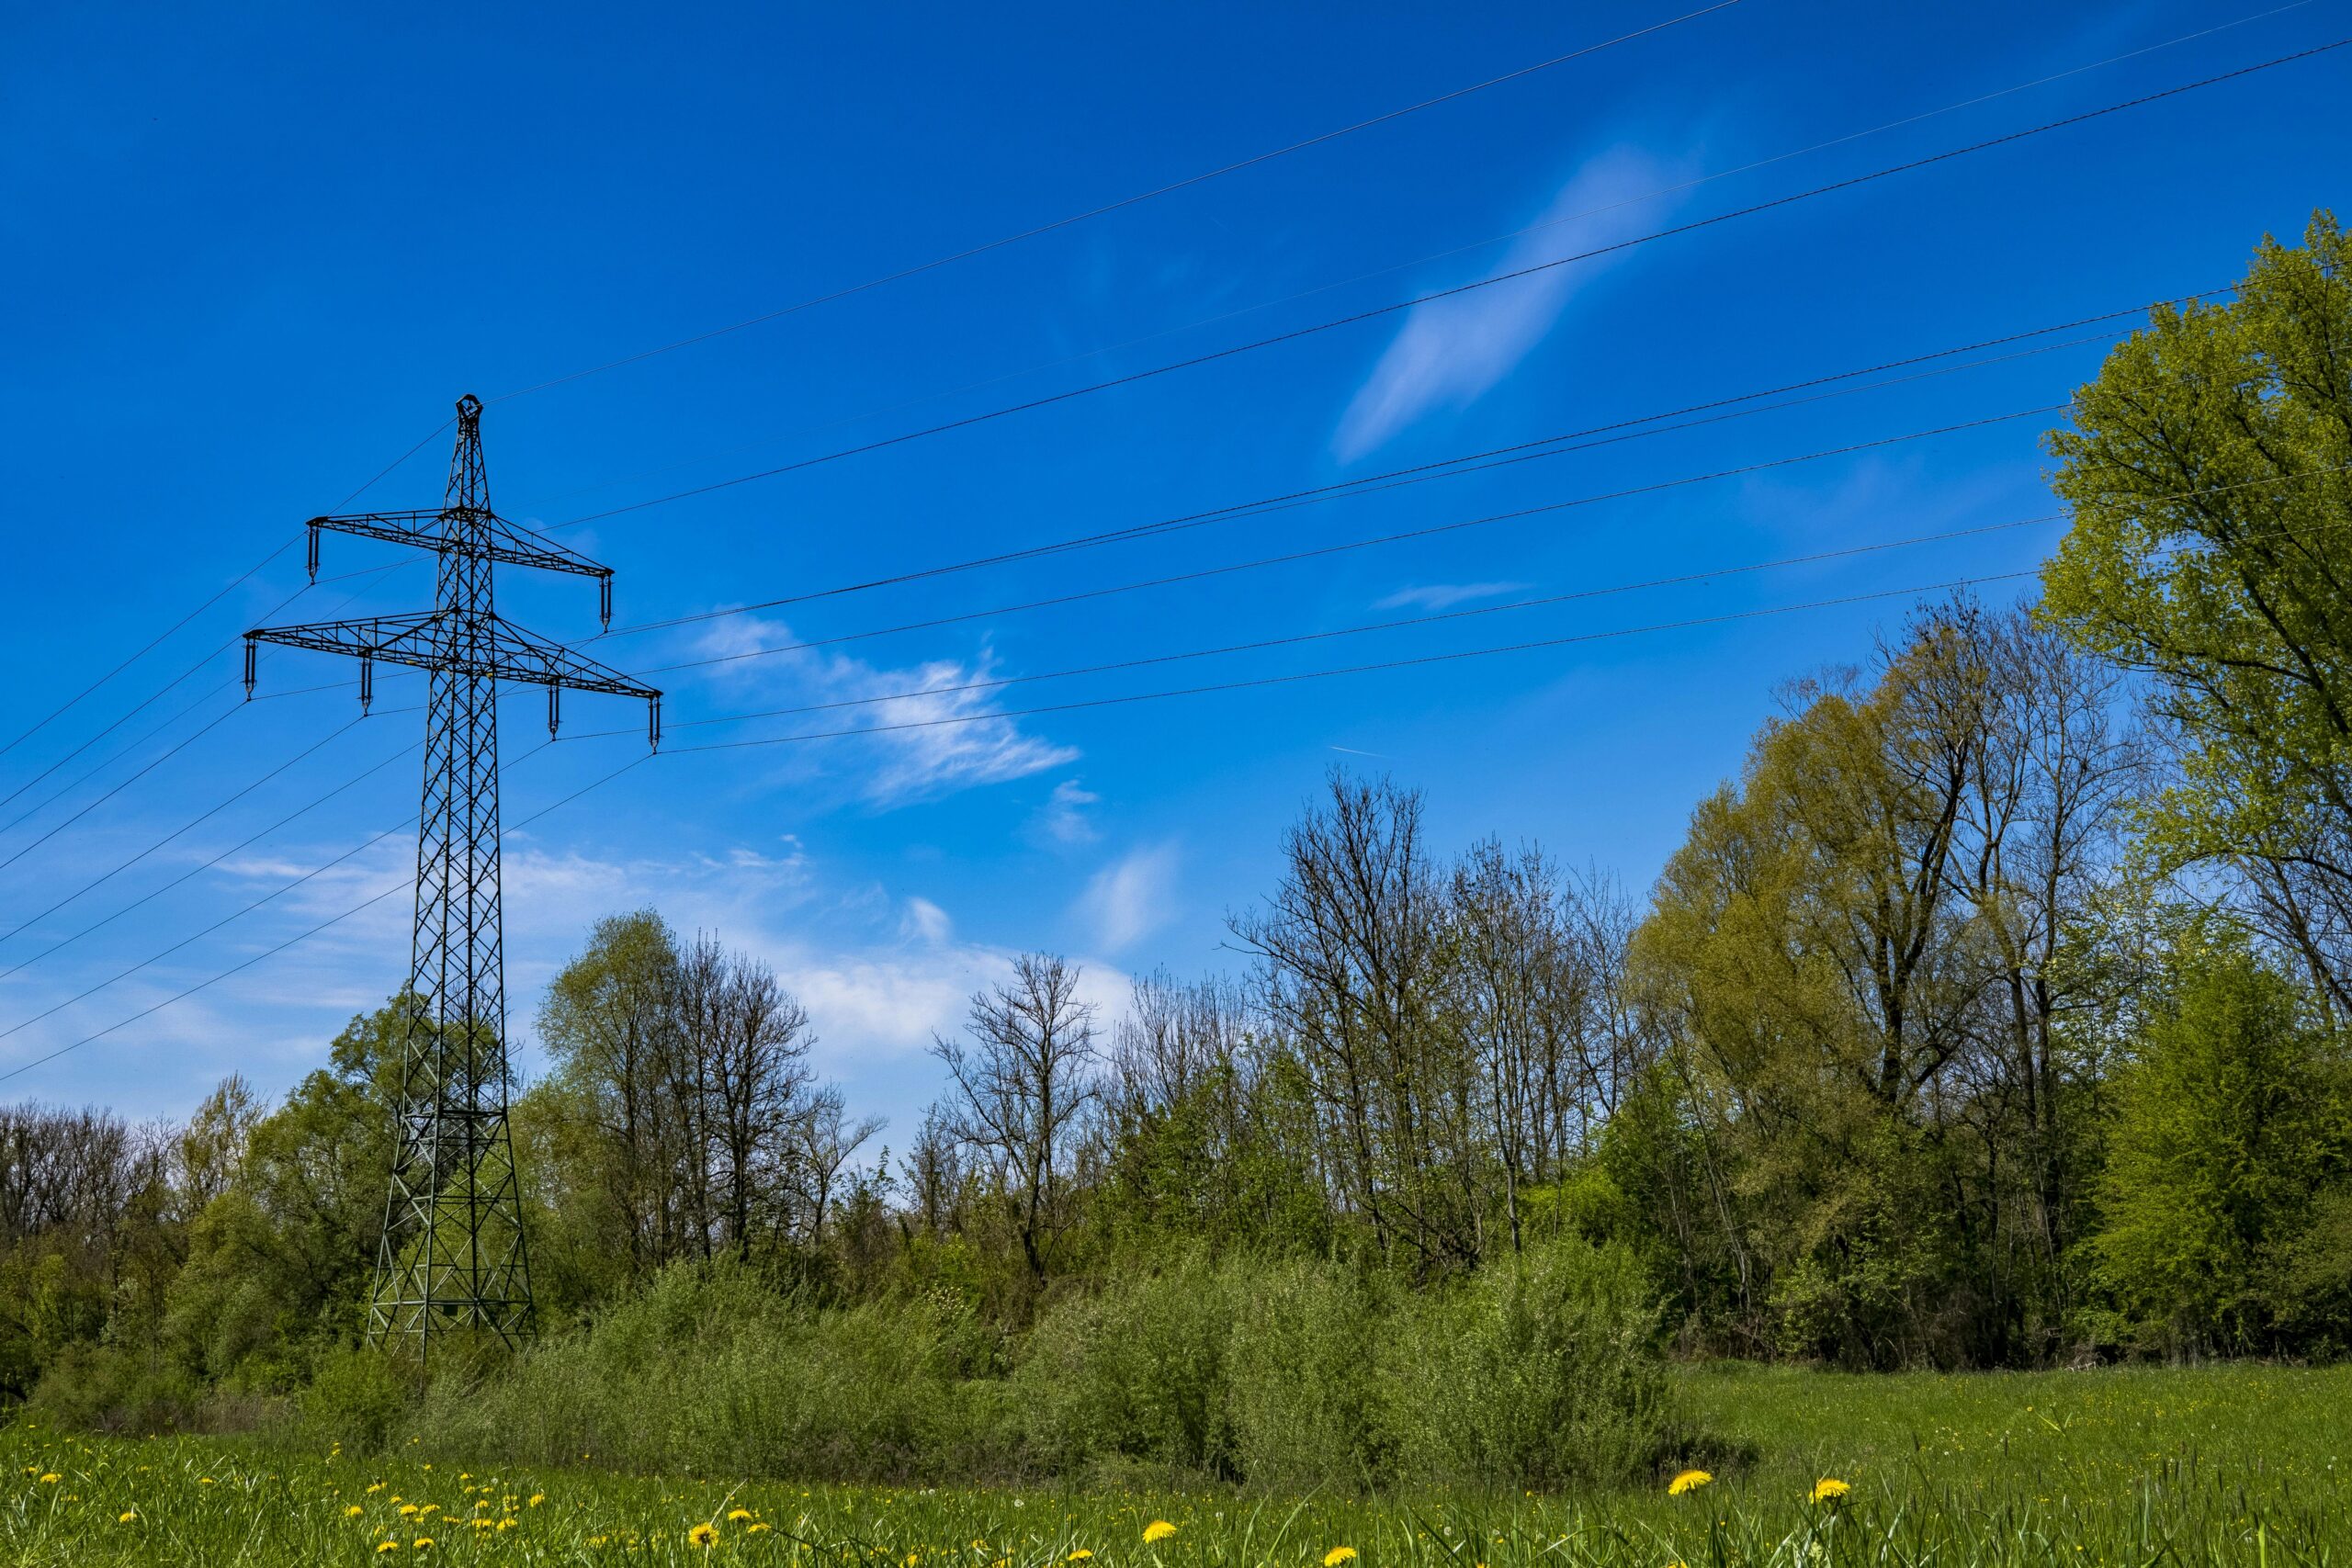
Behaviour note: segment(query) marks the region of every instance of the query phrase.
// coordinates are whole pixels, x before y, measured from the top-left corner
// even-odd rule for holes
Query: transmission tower
[[[435,1337],[458,1329],[489,1329],[509,1343],[529,1335],[532,1304],[520,1194],[507,1121],[509,1073],[504,1028],[496,695],[500,679],[546,686],[550,738],[557,730],[564,689],[639,697],[649,704],[649,741],[659,747],[661,693],[502,619],[493,607],[492,566],[501,562],[596,578],[603,625],[611,619],[611,570],[494,513],[489,494],[480,434],[481,401],[469,394],[457,403],[458,435],[443,507],[427,511],[315,517],[309,524],[308,570],[316,581],[321,533],[330,530],[429,549],[437,556],[436,606],[433,612],[254,629],[245,634],[244,688],[253,695],[257,646],[263,642],[356,657],[363,714],[370,703],[377,661],[420,669],[429,676],[429,701],[416,867],[412,967],[401,1004],[404,1019],[390,1189],[366,1331],[371,1344],[411,1344],[422,1358]]]

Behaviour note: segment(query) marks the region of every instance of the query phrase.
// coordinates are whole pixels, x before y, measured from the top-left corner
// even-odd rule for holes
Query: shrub
[[[1570,1239],[1549,1243],[1491,1266],[1461,1287],[1410,1303],[1398,1312],[1396,1330],[1383,1336],[1382,1371],[1398,1477],[1425,1483],[1547,1485],[1619,1483],[1652,1466],[1680,1439],[1661,1361],[1655,1350],[1656,1301],[1629,1252]]]

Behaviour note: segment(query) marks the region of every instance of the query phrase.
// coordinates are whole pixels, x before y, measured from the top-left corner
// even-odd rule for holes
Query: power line
[[[206,611],[219,603],[235,590],[262,571],[305,536],[299,532],[283,542],[254,564],[199,604],[111,669],[81,689],[72,697],[5,744],[0,744],[0,756],[4,756],[23,741],[71,709],[125,670],[175,635]],[[336,511],[345,507],[405,462],[443,429],[447,427],[448,422],[445,421],[443,424],[412,447],[338,503]],[[300,597],[300,592],[266,614],[273,615],[292,602],[292,597]],[[169,684],[175,685],[193,671],[193,668]],[[168,684],[164,690],[171,689]]]
[[[1,1073],[0,1081],[6,1081],[102,1039],[261,963],[414,886],[413,877],[390,886],[304,931],[228,968],[216,973],[103,1029]],[[264,904],[387,837],[413,824],[415,818],[392,828],[227,917],[198,937]],[[513,825],[519,829],[629,771],[649,758],[642,756]],[[183,942],[61,1005],[69,1006],[145,967],[187,942]],[[1,1040],[60,1010],[54,1009],[0,1032]],[[507,766],[515,766],[549,744],[544,742]]]
[[[2314,0],[2289,0],[2288,4],[1941,106],[1568,214],[1545,219],[1515,229],[1117,342],[940,390],[921,394],[856,413],[804,425],[757,440],[665,463],[660,468],[599,480],[547,497],[543,504],[668,473],[708,460],[769,446],[794,435],[817,433],[978,390],[1023,377],[1082,362],[1428,265],[1531,234],[1669,196],[1973,107],[2040,86],[2206,38],[2306,6]]]
[[[673,748],[662,755],[679,755],[858,736],[1036,716],[1260,688],[1359,674],[1453,662],[1625,637],[1679,630],[1887,599],[1935,593],[2038,575],[2029,570],[1742,611],[1652,625],[1279,675],[986,713],[947,716],[854,728]]]
[[[0,972],[1,980],[42,961],[207,871],[383,770],[420,750],[421,742],[407,746],[214,856],[58,942]]]
[[[2059,403],[1637,486],[1308,548],[971,612],[962,612],[895,626],[681,661],[633,671],[640,676],[725,664],[1087,601],[1335,555],[1677,489],[1934,437],[2062,411],[2072,404]]]
[[[636,502],[569,519],[553,527],[577,526],[864,455],[1225,360],[1572,265],[1918,170],[2308,59],[2352,44],[2348,37],[2110,105],[1630,238],[1251,341],[949,421]]]
[[[2030,526],[2071,520],[2070,510],[1766,560],[1726,565],[1599,588],[1582,589],[1516,601],[1240,643],[1120,660],[1026,675],[1002,677],[782,708],[673,721],[669,728],[681,729],[990,690],[1043,681],[1085,676],[1204,658],[1478,618],[1482,616],[1845,558],[2017,530]],[[2143,498],[2148,502],[2178,500],[2280,482],[2273,477]],[[2346,463],[2292,477],[2291,483],[2352,469]],[[612,729],[573,736],[580,740],[631,732]]]
[[[165,893],[169,892],[198,874],[218,865],[232,855],[328,802],[393,763],[421,750],[421,743],[411,743],[292,811],[203,863],[192,867],[177,877],[149,891],[136,899],[37,953],[5,969],[0,969],[0,979],[4,979],[34,964],[41,962],[64,947],[72,944]],[[423,711],[423,705],[410,705],[397,707],[379,707],[371,711],[378,716],[387,716],[406,713]],[[141,856],[135,856],[115,867],[98,880],[102,881],[133,863],[147,852],[142,852]],[[502,701],[526,694],[526,693],[511,692],[502,696]],[[273,777],[291,762],[281,766],[256,783],[266,782],[267,777]],[[172,836],[196,824],[191,822],[186,824]],[[12,931],[0,940],[5,941],[17,933]],[[313,691],[326,689],[315,687],[307,689]],[[345,730],[353,726],[345,725]]]
[[[508,400],[657,356],[915,276],[1234,174],[1517,80],[1730,7],[1738,0],[1718,2],[1471,85],[1051,221],[787,305],[732,323],[493,397],[488,402]]]
[[[1430,479],[1449,478],[1505,465],[1496,459],[1521,461],[1594,447],[1640,436],[1690,429],[1734,417],[1801,406],[1825,398],[1805,398],[1726,414],[1719,411],[2136,315],[2148,306],[2122,310],[1659,412],[1338,481],[1014,549],[743,604],[625,626],[603,635],[615,638],[799,604],[1113,543],[1127,541],[1328,499],[1341,499]],[[2013,354],[1825,394],[1826,398],[1877,389],[2101,341],[2116,335],[2109,331]],[[2177,304],[2224,290],[2209,290],[2167,301]]]
[[[0,944],[8,942],[38,921],[44,919],[170,843],[173,840],[207,820],[329,744],[363,721],[356,716],[289,758],[148,846],[5,932],[0,932]]]
[[[238,705],[233,705],[216,715],[203,725],[152,759],[147,763],[96,798],[53,825],[0,860],[0,870],[12,864],[112,798],[223,723],[238,711]],[[37,806],[8,825],[12,828],[42,807]],[[193,704],[182,713],[192,711],[197,705]],[[198,705],[206,699],[199,696]]]

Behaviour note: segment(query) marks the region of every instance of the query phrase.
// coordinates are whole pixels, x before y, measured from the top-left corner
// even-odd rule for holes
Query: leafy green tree
[[[187,1262],[170,1287],[166,1330],[187,1367],[210,1377],[276,1387],[299,1382],[321,1349],[356,1342],[363,1327],[363,1304],[381,1229],[390,1157],[390,1104],[407,1028],[405,1010],[397,998],[371,1014],[355,1017],[331,1044],[329,1066],[308,1075],[276,1111],[250,1123],[241,1153],[217,1154],[220,1114],[201,1118],[190,1138],[235,1173],[192,1217]]]
[[[2318,213],[2298,249],[2266,239],[2233,301],[2156,309],[2148,328],[2117,347],[2075,400],[2075,426],[2049,437],[2061,465],[2053,485],[2073,509],[2072,528],[2043,572],[2045,613],[2081,646],[2147,674],[2180,749],[2181,776],[2152,807],[2150,844],[2167,869],[2216,866],[2244,874],[2247,909],[2302,958],[2338,1011],[2352,1000],[2352,241],[2330,213]]]
[[[2176,956],[2176,981],[2115,1083],[2116,1110],[2100,1190],[2105,1224],[2093,1241],[2101,1277],[2147,1342],[2170,1350],[2271,1351],[2295,1348],[2281,1305],[2327,1292],[2312,1268],[2346,1255],[2329,1230],[2343,1227],[2344,1176],[2352,1144],[2346,1064],[2340,1046],[2312,1009],[2311,995],[2258,960],[2241,940],[2217,933],[2185,948]],[[2313,1219],[2320,1220],[2319,1248],[2310,1246]]]

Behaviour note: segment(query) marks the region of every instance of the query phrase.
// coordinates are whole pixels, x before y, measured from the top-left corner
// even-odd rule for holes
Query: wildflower
[[[729,1510],[726,1517],[729,1522],[740,1522],[751,1519],[752,1516],[748,1509],[739,1506]]]
[[[1341,1564],[1355,1561],[1359,1555],[1356,1550],[1350,1546],[1341,1545],[1330,1549],[1322,1559],[1323,1568],[1340,1568]]]
[[[215,1484],[213,1478],[206,1476],[199,1478],[198,1484],[203,1485]],[[54,1476],[43,1478],[54,1480]]]
[[[428,1550],[434,1547],[435,1542],[432,1537],[417,1537],[413,1543],[414,1550]]]
[[[54,1484],[60,1482],[62,1478],[59,1472],[50,1472],[41,1474],[39,1478],[40,1484]]]
[[[1713,1478],[1711,1473],[1702,1470],[1690,1469],[1681,1472],[1673,1477],[1667,1487],[1670,1495],[1682,1495],[1712,1483]]]
[[[687,1533],[687,1540],[692,1545],[707,1549],[714,1544],[718,1534],[716,1528],[707,1522],[695,1524]]]
[[[1177,1534],[1177,1527],[1165,1519],[1155,1519],[1148,1524],[1143,1532],[1143,1540],[1148,1545],[1170,1538]]]
[[[361,1505],[349,1505],[345,1510],[345,1517],[359,1517],[365,1511]]]
[[[399,1544],[396,1540],[387,1540],[379,1543],[375,1549],[377,1554],[399,1551]]]
[[[545,1494],[537,1493],[531,1495],[527,1501],[527,1506],[535,1507],[540,1506],[545,1500]]]
[[[1080,1547],[1070,1551],[1065,1561],[1070,1562],[1075,1562],[1091,1560],[1093,1554],[1090,1549]]]
[[[419,1511],[418,1506],[413,1504],[402,1504],[398,1511],[404,1517],[413,1517],[417,1515]]]
[[[769,1524],[763,1521],[756,1521],[747,1526],[747,1533],[758,1533],[767,1531],[771,1529]]]
[[[129,1523],[137,1520],[139,1516],[136,1510],[125,1510],[119,1515],[118,1523]]]
[[[1822,1478],[1816,1482],[1810,1494],[1810,1501],[1816,1504],[1843,1498],[1849,1493],[1850,1487],[1847,1482],[1833,1478]]]
[[[372,1495],[382,1492],[385,1488],[387,1483],[381,1481],[377,1481],[366,1488],[366,1494]]]

